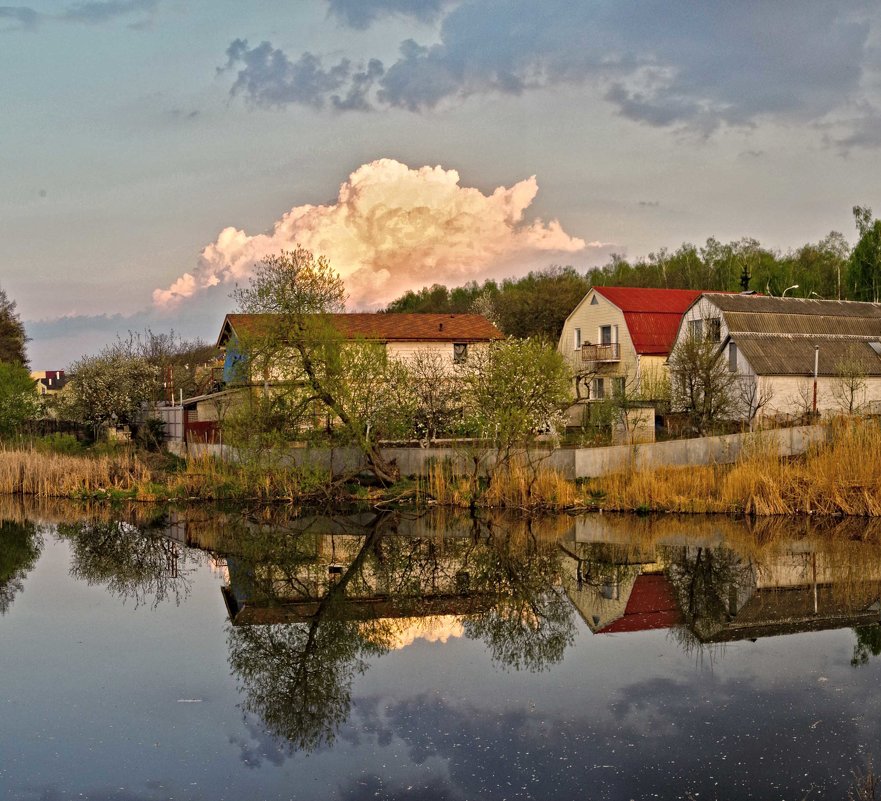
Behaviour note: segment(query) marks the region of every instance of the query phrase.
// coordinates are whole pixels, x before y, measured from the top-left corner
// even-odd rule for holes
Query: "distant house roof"
[[[730,337],[758,375],[810,375],[814,370],[815,347],[819,346],[818,374],[829,376],[838,374],[844,364],[851,364],[867,375],[881,376],[881,305],[863,302],[705,293],[706,298],[723,312]]]
[[[622,311],[636,352],[645,355],[667,355],[670,351],[677,334],[681,316],[702,293],[698,290],[595,286],[594,291],[608,300]]]
[[[503,339],[503,334],[483,316],[474,314],[441,314],[351,313],[351,314],[325,314],[326,319],[346,338],[359,338],[381,342],[444,342],[459,343],[482,342]],[[218,339],[218,347],[223,347],[231,336],[259,332],[270,325],[277,316],[270,314],[227,314]]]

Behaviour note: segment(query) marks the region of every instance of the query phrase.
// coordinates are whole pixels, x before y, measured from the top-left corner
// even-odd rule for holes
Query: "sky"
[[[688,242],[749,237],[783,251],[840,231],[854,242],[853,205],[881,206],[881,4],[862,0],[701,3],[678,0],[297,0],[33,0],[25,5],[0,5],[0,286],[16,301],[31,338],[29,353],[33,369],[59,369],[130,330],[169,331],[213,341],[233,302],[229,294],[264,256],[301,244],[327,257],[345,280],[352,310],[378,309],[408,288],[514,275],[560,263],[586,270],[617,253],[635,258]]]

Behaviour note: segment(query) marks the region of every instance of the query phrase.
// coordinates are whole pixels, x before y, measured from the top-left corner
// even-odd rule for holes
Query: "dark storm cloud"
[[[91,2],[83,2],[70,5],[58,16],[61,20],[94,24],[109,21],[118,17],[144,12],[148,13],[154,11],[158,5],[158,0],[98,0]]]
[[[307,51],[295,62],[290,61],[284,52],[271,46],[268,41],[250,49],[246,40],[238,39],[231,43],[227,50],[227,63],[225,69],[231,69],[237,64],[242,64],[231,90],[232,95],[242,94],[256,105],[265,107],[282,106],[293,103],[321,109],[331,97],[339,97],[338,93],[345,88],[347,94],[355,89],[351,62],[346,58],[326,69],[321,59]]]
[[[30,29],[36,28],[41,16],[33,9],[27,7],[15,6],[0,6],[0,21],[7,20],[12,22],[15,27]]]
[[[438,19],[444,6],[449,5],[452,0],[328,0],[329,13],[348,26],[362,31],[378,20],[390,16],[408,17],[424,23],[431,23]]]
[[[160,0],[95,0],[91,2],[82,2],[69,5],[56,14],[43,13],[24,6],[0,6],[0,20],[12,20],[17,23],[19,28],[34,29],[44,22],[57,21],[91,24],[98,24],[141,13],[152,13],[158,6]]]
[[[241,68],[232,89],[257,105],[274,106],[297,103],[319,108],[327,104],[342,108],[394,107],[420,112],[476,94],[519,94],[551,86],[589,84],[598,88],[623,117],[654,127],[687,127],[707,134],[721,125],[752,126],[765,116],[805,122],[818,120],[857,97],[868,60],[867,43],[877,6],[867,0],[784,2],[771,4],[757,1],[738,4],[613,0],[576,3],[565,0],[468,0],[451,8],[441,22],[438,43],[427,47],[409,38],[400,44],[399,58],[388,66],[373,60],[367,68],[355,68],[345,59],[326,69],[311,52],[293,60],[267,42],[252,49],[239,39],[230,46],[228,66]],[[399,12],[404,3],[333,0],[330,11],[363,27],[380,14]],[[429,14],[437,4],[408,4]],[[351,89],[355,102],[345,102]]]
[[[839,136],[833,136],[827,135],[825,139],[826,143],[835,147],[844,155],[855,149],[873,149],[881,147],[881,110],[872,106],[866,106],[860,115],[848,121],[844,128],[844,132]]]

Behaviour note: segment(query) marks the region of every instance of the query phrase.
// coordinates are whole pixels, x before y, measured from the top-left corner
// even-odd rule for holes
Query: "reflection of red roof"
[[[623,313],[636,353],[651,355],[665,355],[669,353],[676,336],[682,315],[703,292],[698,290],[595,286],[594,290],[619,308]]]
[[[637,577],[627,603],[624,615],[596,632],[607,633],[630,632],[668,628],[682,622],[682,617],[671,586],[664,575],[643,575]]]

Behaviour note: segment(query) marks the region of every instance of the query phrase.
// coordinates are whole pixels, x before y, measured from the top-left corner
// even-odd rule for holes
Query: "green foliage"
[[[84,450],[84,446],[74,435],[64,433],[56,432],[34,440],[34,446],[37,451],[44,453],[55,453],[65,455],[80,455]]]
[[[135,438],[137,445],[150,452],[157,452],[161,450],[163,446],[165,437],[165,423],[160,419],[154,417],[145,419],[138,427]]]
[[[435,284],[417,291],[410,290],[387,306],[386,311],[393,313],[469,313],[477,299],[482,295],[493,297],[498,296],[499,290],[497,283],[488,279],[481,285],[471,282],[451,290],[439,284]]]
[[[590,283],[571,267],[554,266],[545,270],[532,272],[517,281],[509,279],[503,282],[499,295],[495,302],[496,316],[499,327],[506,335],[520,338],[539,337],[555,344],[559,338],[565,320],[590,288]]]
[[[853,629],[856,639],[853,649],[853,654],[851,660],[851,666],[856,667],[863,666],[868,664],[871,656],[877,656],[881,655],[881,626],[874,624],[857,627]]]
[[[7,521],[0,521],[0,617],[8,611],[15,597],[22,590],[24,577],[34,567],[42,549],[42,540],[37,529],[33,523],[19,524]]]
[[[851,255],[847,271],[848,286],[852,299],[875,302],[881,300],[881,220],[873,219],[871,208],[856,206],[853,211],[856,224],[860,238]]]
[[[874,296],[864,287],[876,285],[864,275],[865,267],[855,268],[853,260],[848,264],[850,248],[841,233],[832,232],[823,239],[785,253],[771,250],[750,237],[724,244],[711,236],[702,247],[686,242],[673,252],[663,249],[633,261],[614,254],[606,265],[591,268],[583,275],[571,267],[552,267],[500,282],[488,281],[481,285],[474,282],[452,289],[436,284],[417,291],[409,291],[387,306],[387,312],[481,313],[493,320],[506,335],[519,337],[542,336],[556,342],[566,318],[591,286],[627,286],[653,288],[673,288],[736,292],[746,289],[776,295],[791,287],[788,296],[873,300]],[[875,259],[881,240],[881,222],[866,242],[859,250]],[[860,266],[866,260],[860,255]]]
[[[571,371],[563,356],[554,348],[532,338],[522,340],[510,339],[492,343],[477,351],[469,360],[465,391],[466,405],[472,426],[479,435],[492,441],[500,450],[528,444],[539,433],[557,433],[562,427],[562,409],[570,402]]]
[[[20,433],[26,422],[37,417],[40,409],[39,399],[35,391],[35,382],[31,379],[27,369],[19,364],[4,362],[0,362],[0,440],[9,439]]]
[[[337,421],[345,438],[364,452],[368,464],[380,481],[392,483],[400,476],[396,467],[385,462],[376,445],[378,438],[395,435],[403,412],[399,402],[404,396],[399,365],[388,360],[384,346],[370,343],[345,341],[326,315],[344,309],[345,295],[343,283],[324,257],[316,257],[304,247],[265,258],[257,268],[247,287],[234,292],[243,313],[272,314],[271,324],[241,340],[238,346],[251,365],[251,375],[263,373],[281,392],[290,392],[297,411],[318,404]]]
[[[27,360],[25,347],[28,340],[24,327],[16,311],[16,303],[10,300],[4,290],[0,289],[0,362],[27,366]]]
[[[140,356],[134,356],[117,346],[111,346],[95,356],[85,356],[72,365],[70,379],[61,394],[60,405],[63,414],[69,418],[91,426],[97,435],[101,428],[110,424],[136,426],[143,413],[144,407],[156,397],[160,386],[159,369]]]
[[[565,319],[590,287],[590,283],[572,267],[552,266],[544,270],[534,271],[519,279],[506,279],[501,285],[489,280],[480,285],[475,282],[450,290],[438,284],[415,291],[409,291],[388,306],[386,312],[431,313],[479,313],[491,320],[508,336],[525,337],[543,337],[554,342],[558,339]]]

